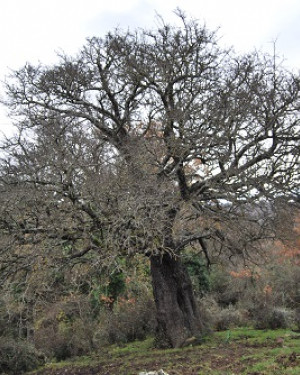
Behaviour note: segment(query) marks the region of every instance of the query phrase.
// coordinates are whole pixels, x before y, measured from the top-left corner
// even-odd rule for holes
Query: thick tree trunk
[[[180,259],[172,256],[166,253],[162,256],[151,256],[151,271],[154,297],[157,311],[157,345],[161,347],[181,347],[189,337],[202,335],[203,328],[195,300],[190,279],[186,270]]]

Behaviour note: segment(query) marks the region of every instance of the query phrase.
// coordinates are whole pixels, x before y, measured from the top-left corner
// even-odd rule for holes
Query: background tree
[[[7,80],[7,103],[17,120],[18,135],[2,145],[7,155],[2,159],[1,176],[1,226],[3,233],[1,269],[4,278],[23,269],[26,275],[40,261],[72,265],[79,262],[89,262],[97,267],[114,261],[119,255],[141,253],[149,257],[158,324],[157,339],[160,345],[176,347],[182,345],[187,337],[200,334],[203,329],[189,277],[180,257],[191,244],[204,254],[209,265],[220,252],[233,256],[257,256],[266,239],[275,237],[273,222],[276,216],[269,203],[280,197],[292,203],[299,195],[299,77],[277,65],[277,59],[256,52],[238,57],[232,52],[218,47],[215,34],[178,12],[183,27],[168,26],[162,21],[157,30],[128,32],[116,30],[105,37],[89,39],[76,57],[62,55],[58,64],[51,67],[26,65]],[[23,255],[27,243],[30,247],[29,254]]]

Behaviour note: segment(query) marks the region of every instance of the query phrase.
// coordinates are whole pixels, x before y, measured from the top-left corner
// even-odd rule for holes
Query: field
[[[159,350],[153,348],[153,340],[149,339],[120,346],[112,346],[105,348],[102,352],[90,357],[80,357],[70,361],[50,364],[40,370],[30,373],[34,375],[138,375],[142,371],[152,371],[162,369],[170,375],[232,375],[236,374],[259,375],[257,374],[268,375],[284,374],[295,375],[300,373],[300,333],[289,330],[269,330],[261,331],[245,328],[213,333],[213,335],[208,337],[201,343],[193,346],[191,345],[181,349]]]

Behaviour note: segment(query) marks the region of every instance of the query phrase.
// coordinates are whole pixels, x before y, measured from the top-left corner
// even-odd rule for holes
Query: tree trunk
[[[203,332],[203,328],[195,300],[190,279],[186,270],[180,259],[166,253],[162,256],[150,256],[151,266],[151,270],[153,290],[157,313],[157,333],[156,335],[157,345],[161,347],[180,347],[185,343],[186,339],[194,336],[198,336]]]

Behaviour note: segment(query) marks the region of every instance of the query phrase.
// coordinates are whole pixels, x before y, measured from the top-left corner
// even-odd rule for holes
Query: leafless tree
[[[299,77],[280,66],[275,57],[255,52],[242,56],[218,47],[216,35],[178,12],[183,27],[173,27],[162,22],[156,30],[129,32],[115,31],[102,38],[90,38],[76,57],[60,56],[60,62],[52,67],[26,65],[7,80],[7,104],[16,120],[19,135],[5,142],[1,171],[1,227],[3,234],[1,253],[2,274],[17,272],[21,266],[31,268],[37,261],[37,247],[43,248],[42,258],[53,257],[65,262],[93,260],[98,265],[121,254],[143,253],[150,259],[154,296],[157,309],[158,331],[157,336],[160,344],[175,347],[182,345],[187,337],[201,333],[202,325],[189,277],[180,258],[184,249],[193,245],[203,252],[209,264],[216,253],[225,252],[230,255],[249,256],[256,254],[264,240],[274,236],[269,202],[279,198],[292,202],[299,198]],[[24,249],[25,243],[31,245],[32,259]],[[69,242],[68,253],[62,253],[64,240]]]

